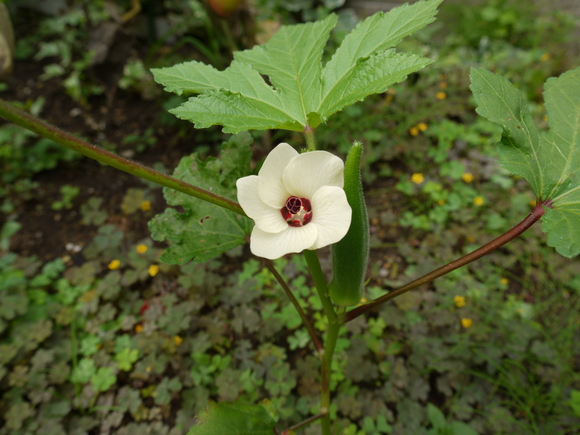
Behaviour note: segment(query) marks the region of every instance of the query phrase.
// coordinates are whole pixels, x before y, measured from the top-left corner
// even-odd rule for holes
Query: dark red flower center
[[[280,209],[282,216],[290,227],[299,227],[308,224],[312,219],[312,209],[310,201],[305,198],[300,198],[293,196],[287,199],[285,206]]]

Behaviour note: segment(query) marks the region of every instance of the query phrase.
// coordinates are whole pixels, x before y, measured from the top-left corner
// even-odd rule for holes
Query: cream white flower
[[[237,179],[238,200],[242,208],[255,223],[251,236],[250,246],[252,253],[260,257],[275,259],[289,253],[296,253],[308,249],[317,249],[339,241],[345,236],[350,226],[352,212],[343,189],[344,181],[344,164],[341,159],[325,151],[314,151],[300,154],[288,144],[282,142],[266,158],[258,174]]]

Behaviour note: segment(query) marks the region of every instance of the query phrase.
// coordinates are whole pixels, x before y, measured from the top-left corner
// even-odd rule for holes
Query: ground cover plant
[[[322,433],[575,433],[578,429],[578,263],[559,256],[543,243],[542,231],[497,248],[541,218],[549,245],[568,257],[577,256],[575,166],[578,123],[578,69],[572,68],[545,82],[546,120],[540,98],[530,107],[524,94],[501,76],[479,68],[471,70],[471,87],[480,117],[460,118],[452,99],[467,101],[467,87],[451,80],[452,62],[433,73],[387,88],[431,61],[419,55],[384,50],[395,41],[431,21],[440,2],[431,0],[369,18],[344,39],[333,59],[320,64],[323,46],[336,18],[331,15],[315,23],[281,29],[265,46],[235,53],[230,69],[220,73],[196,61],[154,71],[157,80],[174,93],[198,93],[172,112],[205,127],[217,122],[230,132],[273,127],[295,131],[283,139],[310,151],[300,154],[287,144],[259,150],[267,158],[251,170],[253,136],[242,132],[223,142],[219,158],[183,157],[172,179],[93,147],[3,103],[2,115],[107,163],[170,187],[164,194],[171,207],[150,220],[153,238],[171,241],[167,250],[144,235],[137,238],[125,230],[141,214],[149,215],[156,196],[149,183],[128,189],[118,207],[121,218],[106,215],[101,197],[84,198],[79,218],[95,232],[84,248],[70,244],[67,255],[46,262],[9,252],[2,260],[2,365],[4,433],[231,433],[264,431]],[[259,183],[273,189],[286,172],[297,177],[282,180],[293,201],[283,203],[284,231],[272,232],[269,205]],[[78,190],[69,182],[58,188],[48,207],[56,213],[79,202]],[[8,219],[3,228],[3,248],[17,234],[18,222]],[[482,255],[487,257],[428,284],[432,279]],[[346,107],[369,93],[383,94],[364,105]],[[323,249],[320,263],[311,248],[333,243],[332,254]],[[323,196],[306,189],[323,177]],[[340,155],[351,149],[343,170],[338,158],[316,146]],[[363,201],[360,178],[374,185]],[[267,260],[252,259],[244,245],[251,230],[249,249]],[[516,217],[529,214],[522,223],[505,233]],[[314,228],[325,237],[298,236]],[[549,133],[538,133],[536,125],[549,122]],[[497,140],[501,167],[492,152]],[[306,248],[305,255],[282,256]],[[332,123],[343,126],[334,138]],[[439,270],[435,266],[461,257]],[[219,401],[203,410],[209,398]],[[15,211],[13,197],[5,209]],[[267,145],[269,136],[255,136]]]

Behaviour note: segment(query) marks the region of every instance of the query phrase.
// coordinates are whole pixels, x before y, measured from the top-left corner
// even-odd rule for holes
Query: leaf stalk
[[[518,224],[508,231],[480,248],[429,273],[360,307],[355,308],[347,313],[344,319],[345,322],[352,320],[380,305],[410,290],[420,286],[474,261],[501,247],[521,234],[528,229],[545,214],[545,207],[551,207],[551,201],[547,201],[542,203],[537,204],[527,217]]]
[[[321,352],[323,348],[322,344],[316,333],[312,324],[307,317],[304,311],[301,306],[284,279],[278,272],[275,267],[272,261],[264,258],[261,258],[264,264],[273,275],[284,290],[286,294],[298,312],[310,335],[312,341],[317,352]]]
[[[307,125],[306,126],[303,133],[304,133],[307,145],[307,147],[308,151],[312,151],[316,150],[316,141],[314,133],[314,129]]]
[[[41,119],[34,116],[7,102],[0,99],[0,116],[43,137],[100,162],[136,176],[222,207],[246,217],[246,215],[239,204],[227,198],[215,194],[199,187],[194,186],[133,161],[124,158],[82,140]]]

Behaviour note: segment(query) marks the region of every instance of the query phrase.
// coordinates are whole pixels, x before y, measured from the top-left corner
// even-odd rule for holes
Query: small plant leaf
[[[478,69],[473,69],[471,75],[471,88],[478,105],[477,112],[482,116],[500,125],[503,129],[502,139],[498,146],[500,164],[513,173],[522,176],[530,183],[539,203],[546,204],[546,212],[542,219],[542,228],[548,235],[548,244],[556,249],[560,254],[570,258],[580,254],[580,179],[577,173],[580,168],[580,67],[546,81],[544,94],[548,116],[550,132],[540,134],[531,117],[524,96],[506,79],[496,74]]]
[[[460,422],[455,421],[450,423],[449,427],[450,431],[451,434],[456,435],[479,435],[476,431],[466,424],[461,422]]]
[[[117,379],[116,375],[111,367],[100,367],[96,373],[91,377],[91,383],[95,391],[102,392],[106,391],[114,385]]]
[[[181,212],[174,208],[170,208],[153,218],[148,224],[154,240],[167,240],[172,244],[161,257],[162,261],[172,264],[183,264],[188,261],[203,262],[215,257],[245,242],[245,237],[251,230],[251,221],[247,218],[213,204],[170,189],[164,189],[164,195],[169,205],[182,207],[185,211]],[[174,176],[191,184],[202,187],[224,197],[235,199],[235,180],[241,176],[249,174],[251,153],[249,146],[251,139],[247,133],[233,137],[222,145],[222,160],[212,158],[202,161],[194,154],[182,159],[175,171]]]
[[[189,430],[188,435],[231,435],[242,434],[247,435],[270,434],[274,433],[274,429],[278,418],[272,414],[272,408],[270,402],[264,400],[262,404],[254,405],[248,404],[238,401],[233,402],[211,403],[196,416],[197,424]]]
[[[427,403],[427,412],[428,418],[432,425],[435,430],[441,431],[445,429],[447,425],[446,419],[442,411],[431,403]]]
[[[197,94],[179,107],[171,110],[177,116],[195,123],[197,128],[205,128],[214,125],[223,125],[223,132],[234,133],[252,129],[281,129],[301,131],[307,126],[314,128],[332,114],[374,93],[384,92],[389,86],[405,79],[407,75],[428,65],[431,60],[410,54],[399,54],[389,49],[399,43],[401,39],[433,21],[438,6],[442,0],[427,0],[396,8],[387,13],[378,13],[364,21],[349,35],[326,66],[322,68],[322,53],[331,31],[337,23],[337,16],[333,14],[317,22],[282,27],[266,44],[234,53],[234,60],[226,70],[220,71],[199,62],[188,62],[171,67],[152,70],[155,80],[165,86],[165,90],[179,94]]]

